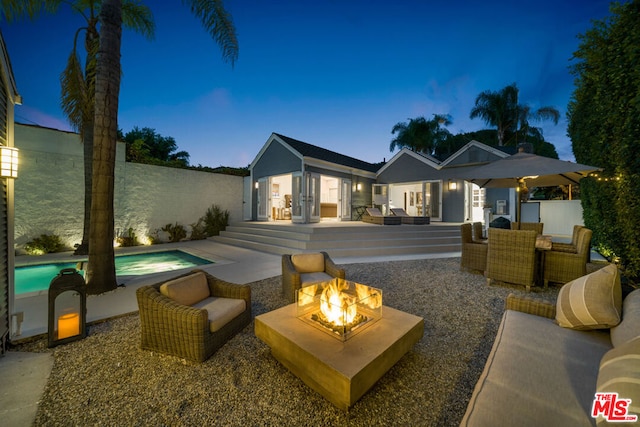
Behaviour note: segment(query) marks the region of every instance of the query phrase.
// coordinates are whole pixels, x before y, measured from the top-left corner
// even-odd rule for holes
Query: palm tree
[[[114,0],[104,0],[93,3],[101,6],[98,14],[99,40],[95,66],[95,104],[93,134],[92,177],[92,197],[90,213],[89,256],[87,279],[89,293],[98,294],[117,288],[113,245],[114,231],[114,182],[115,154],[118,130],[117,120],[120,79],[120,49],[122,24],[128,1]],[[200,20],[209,33],[222,50],[223,59],[233,65],[238,57],[238,42],[231,16],[225,9],[222,0],[182,0]],[[30,0],[10,1],[1,2],[2,11],[8,20],[26,14],[32,18],[42,10],[53,13],[63,1],[59,0]],[[78,0],[78,2],[86,5],[87,1]]]
[[[75,36],[72,50],[67,61],[67,65],[60,78],[61,84],[61,104],[63,111],[74,129],[79,132],[84,147],[84,177],[85,181],[84,200],[84,220],[82,241],[75,251],[76,255],[88,255],[88,241],[89,237],[92,179],[93,137],[95,94],[95,70],[98,45],[98,16],[101,5],[101,0],[77,0],[71,4],[71,8],[83,17],[87,25],[78,29]],[[123,17],[123,26],[141,33],[151,40],[154,33],[154,24],[151,12],[147,7],[131,0],[125,0],[122,5]],[[85,66],[83,71],[77,49],[78,38],[82,30],[86,33],[84,42],[86,54]]]
[[[557,125],[560,117],[560,113],[556,108],[549,106],[542,107],[534,111],[531,110],[530,106],[526,105],[519,105],[518,119],[519,125],[518,133],[522,134],[523,138],[522,142],[526,142],[526,138],[529,136],[544,141],[542,130],[541,128],[530,126],[529,120],[537,121],[552,120]]]
[[[115,267],[113,247],[114,229],[114,213],[113,208],[115,152],[118,130],[117,122],[120,72],[121,13],[122,7],[121,0],[103,0],[100,16],[100,49],[97,57],[96,80],[96,102],[94,136],[93,176],[90,235],[89,240],[88,284],[92,293],[102,293],[116,288]],[[238,43],[233,23],[230,14],[225,10],[222,0],[183,0],[200,20],[217,44],[221,47],[223,59],[234,64],[238,54]]]
[[[393,127],[391,133],[397,136],[390,142],[390,151],[394,151],[397,148],[407,148],[416,152],[421,152],[425,154],[432,155],[438,146],[442,144],[450,135],[449,131],[442,127],[452,124],[450,115],[433,114],[433,119],[427,121],[424,117],[418,117],[414,119],[408,119],[409,123],[399,122]]]
[[[518,91],[515,82],[497,92],[491,91],[484,91],[477,96],[475,101],[475,105],[472,109],[470,115],[471,119],[478,118],[482,118],[486,124],[497,128],[498,145],[503,146],[505,142],[505,136],[507,132],[515,132],[518,121]]]

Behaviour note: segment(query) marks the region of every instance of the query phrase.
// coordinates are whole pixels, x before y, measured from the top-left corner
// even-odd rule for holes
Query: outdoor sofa
[[[194,270],[168,281],[141,287],[136,292],[141,324],[141,349],[173,355],[196,362],[203,362],[235,335],[251,322],[251,289],[249,285],[241,285],[223,281],[201,270]]]
[[[630,399],[629,415],[640,413],[640,290],[631,291],[623,301],[618,270],[613,263],[591,274],[572,281],[561,288],[555,304],[527,297],[507,296],[505,309],[492,349],[466,409],[461,425],[482,427],[509,426],[530,427],[549,426],[582,426],[597,425],[592,413],[596,392],[607,393],[617,392],[619,399]],[[598,425],[605,425],[603,415],[607,402],[598,403]]]

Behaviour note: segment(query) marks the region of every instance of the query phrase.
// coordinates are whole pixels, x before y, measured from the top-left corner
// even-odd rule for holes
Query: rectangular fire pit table
[[[398,361],[423,337],[424,326],[422,318],[386,306],[382,307],[382,318],[366,330],[342,342],[296,318],[296,303],[255,317],[255,335],[269,346],[274,357],[305,383],[339,408],[345,411],[361,397]]]

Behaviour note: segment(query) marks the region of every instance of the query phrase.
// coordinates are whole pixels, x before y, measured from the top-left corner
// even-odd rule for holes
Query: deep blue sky
[[[566,108],[574,87],[568,66],[579,43],[577,36],[592,27],[592,20],[609,16],[609,1],[597,0],[522,0],[454,1],[400,0],[395,2],[375,0],[226,0],[226,8],[232,13],[239,37],[240,55],[234,68],[222,61],[219,49],[182,2],[146,1],[154,13],[157,34],[152,42],[130,31],[123,31],[119,127],[126,132],[135,126],[153,128],[162,135],[175,137],[179,149],[191,153],[191,164],[210,166],[248,166],[273,131],[370,162],[378,162],[390,158],[391,128],[398,122],[420,116],[431,118],[433,113],[452,115],[451,133],[486,128],[481,119],[468,119],[476,96],[484,90],[498,90],[515,81],[520,90],[520,100],[534,108],[551,104],[562,113],[560,124],[543,123],[545,138],[555,145],[562,159],[573,160],[570,141],[566,135]],[[84,22],[66,8],[56,16],[42,16],[34,22],[0,23],[24,105],[16,107],[16,121],[69,130],[59,107],[59,74],[63,70],[75,32]]]

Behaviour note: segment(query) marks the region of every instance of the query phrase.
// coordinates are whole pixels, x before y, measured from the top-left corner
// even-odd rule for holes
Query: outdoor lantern
[[[457,182],[455,181],[449,180],[448,183],[448,187],[450,191],[454,191],[457,190]]]
[[[48,310],[48,346],[52,347],[84,338],[87,334],[86,321],[86,284],[82,275],[74,268],[61,269],[57,276],[50,282],[48,294],[49,299]]]
[[[356,191],[358,191],[358,192],[362,190],[362,185],[361,183],[357,183],[356,186]]]
[[[14,179],[18,177],[18,149],[14,147],[0,146],[0,176],[4,178],[12,178]]]

